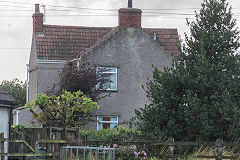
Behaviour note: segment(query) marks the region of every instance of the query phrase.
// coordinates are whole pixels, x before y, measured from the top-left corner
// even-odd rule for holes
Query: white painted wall
[[[0,133],[3,132],[4,132],[4,138],[10,138],[8,137],[9,135],[9,116],[10,108],[1,106],[1,103],[0,105]],[[8,151],[8,144],[6,141],[4,145],[5,146],[4,151],[6,154]],[[0,145],[0,153],[1,151],[1,143]],[[4,158],[7,159],[7,157]],[[1,160],[1,157],[0,159]]]

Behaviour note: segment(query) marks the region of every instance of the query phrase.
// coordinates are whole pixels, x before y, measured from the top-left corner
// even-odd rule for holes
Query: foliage
[[[196,13],[196,21],[186,23],[190,26],[191,36],[185,36],[186,42],[181,49],[179,49],[180,54],[177,58],[173,60],[174,67],[170,68],[166,68],[162,72],[155,67],[153,73],[153,79],[147,83],[147,96],[152,103],[137,111],[136,110],[138,128],[144,132],[153,132],[155,136],[162,136],[173,137],[177,140],[186,141],[193,141],[197,140],[208,141],[214,141],[219,138],[229,141],[239,138],[240,130],[240,125],[239,121],[240,115],[240,68],[239,55],[235,53],[239,47],[239,33],[236,27],[236,20],[232,18],[231,7],[223,0],[204,0],[199,14]]]
[[[10,95],[16,100],[17,107],[20,107],[25,105],[26,101],[26,82],[24,82],[16,78],[17,79],[9,80],[5,80],[1,82],[0,87],[2,88]]]
[[[20,124],[19,125],[13,126],[11,126],[12,132],[14,132],[19,133],[24,132],[25,126]]]
[[[100,74],[98,73],[100,72],[96,72],[96,65],[92,63],[88,62],[82,62],[77,64],[73,63],[70,63],[65,66],[62,70],[60,76],[60,89],[56,91],[55,92],[56,88],[55,85],[51,90],[47,91],[50,92],[47,94],[51,94],[54,93],[58,95],[59,93],[62,89],[73,92],[80,90],[89,97],[96,101],[108,95],[99,90],[96,90],[96,85],[100,83],[101,84],[103,85],[107,81],[103,79],[102,79]]]
[[[142,140],[143,138],[143,136],[141,132],[136,130],[127,128],[122,126],[121,126],[117,129],[112,129],[96,130],[80,130],[80,136],[85,137],[87,137],[88,140],[97,141],[122,141],[120,140],[127,141],[131,141]]]
[[[146,152],[143,150],[136,147],[138,146],[134,145],[129,145],[131,146],[122,146],[117,150],[119,157],[122,157],[119,159],[128,160],[133,160],[146,159],[147,157],[147,152]]]
[[[26,108],[33,113],[33,116],[37,121],[39,123],[46,127],[61,127],[65,129],[68,128],[74,127],[78,127],[87,123],[91,118],[91,112],[99,107],[96,102],[94,102],[80,91],[74,92],[73,93],[63,90],[61,95],[60,96],[56,96],[54,95],[48,96],[44,94],[40,94],[36,100],[27,104]]]

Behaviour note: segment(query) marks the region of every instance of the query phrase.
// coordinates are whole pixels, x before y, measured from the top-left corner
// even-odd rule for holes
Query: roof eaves
[[[14,105],[16,101],[13,97],[6,93],[8,92],[4,91],[1,87],[0,89],[0,104],[10,105]]]

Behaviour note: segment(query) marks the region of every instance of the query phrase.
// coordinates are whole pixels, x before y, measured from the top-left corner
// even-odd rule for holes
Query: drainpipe
[[[11,133],[12,128],[11,130],[11,128],[13,116],[12,115],[13,108],[16,108],[16,106],[12,106],[12,107],[9,111],[9,123],[8,121],[9,125],[9,129],[8,127],[9,131],[8,136],[7,138],[11,139],[12,138]],[[8,142],[7,146],[8,144],[7,149],[8,151],[6,152],[9,152],[11,148]]]
[[[29,99],[28,100],[29,94],[29,64],[26,64],[27,70],[27,76],[26,89],[26,103],[28,103]]]
[[[20,124],[19,123],[19,110],[16,109],[16,125]]]

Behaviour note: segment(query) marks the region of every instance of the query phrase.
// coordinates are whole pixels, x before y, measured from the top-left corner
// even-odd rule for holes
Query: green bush
[[[96,131],[98,130],[81,130],[79,134],[80,134],[81,137],[87,137],[87,140],[92,141],[138,141],[143,140],[144,137],[141,131],[136,130],[127,128],[122,126],[121,126],[117,129],[107,129]]]

